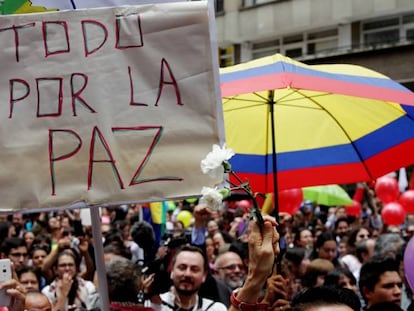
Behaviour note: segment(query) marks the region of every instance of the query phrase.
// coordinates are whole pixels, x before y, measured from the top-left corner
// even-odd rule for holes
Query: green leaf
[[[227,161],[223,161],[222,166],[223,164],[224,170],[224,172],[227,173],[231,172],[231,164]]]

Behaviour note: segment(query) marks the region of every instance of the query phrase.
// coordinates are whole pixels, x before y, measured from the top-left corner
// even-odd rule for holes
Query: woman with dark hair
[[[346,268],[341,268],[336,268],[325,276],[324,282],[324,286],[330,286],[336,288],[347,288],[353,291],[357,294],[358,290],[357,289],[357,282],[353,274]]]
[[[283,256],[281,264],[281,269],[280,273],[287,280],[287,286],[288,298],[291,298],[302,289],[302,280],[305,274],[308,265],[310,261],[306,253],[306,249],[301,247],[296,247],[292,248],[287,248]]]
[[[23,236],[22,236],[25,241],[28,250],[29,249],[30,249],[32,245],[35,238],[35,234],[31,231],[24,231]]]
[[[295,247],[301,247],[307,249],[312,249],[313,245],[313,236],[312,232],[308,228],[302,227],[301,227],[294,231],[294,239],[293,243]]]
[[[341,258],[341,262],[351,271],[357,281],[359,279],[359,275],[362,264],[359,260],[356,253],[356,244],[363,240],[367,239],[371,236],[367,228],[362,227],[358,227],[353,229],[348,233],[348,237],[346,245],[346,252],[348,253]]]
[[[320,234],[317,239],[315,243],[313,252],[312,259],[316,259],[317,258],[329,260],[333,263],[335,267],[339,267],[342,265],[338,259],[337,252],[337,242],[335,236],[331,232],[327,231]]]
[[[370,233],[367,228],[363,227],[358,227],[351,230],[348,235],[348,241],[347,239],[348,247],[348,253],[356,254],[356,244],[361,241],[370,238]]]
[[[1,245],[3,241],[7,238],[14,236],[16,232],[15,229],[14,225],[11,222],[7,221],[0,221],[0,245]]]
[[[49,285],[43,288],[42,293],[47,296],[52,305],[52,311],[63,311],[73,310],[79,308],[89,310],[98,307],[98,294],[94,285],[92,282],[85,280],[78,275],[79,269],[79,265],[76,257],[72,251],[64,250],[58,253],[53,269],[56,276],[55,280]]]
[[[306,254],[306,249],[299,247],[292,248],[287,248],[282,260],[282,267],[289,270],[291,276],[292,276],[296,279],[302,278],[305,272],[306,268],[310,261]]]
[[[302,248],[306,250],[306,255],[308,258],[312,254],[314,245],[314,237],[312,231],[309,229],[304,227],[300,227],[293,231],[294,235],[293,246],[296,248]]]

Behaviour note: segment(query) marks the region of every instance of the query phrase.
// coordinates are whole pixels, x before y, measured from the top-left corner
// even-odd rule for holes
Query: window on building
[[[291,35],[276,39],[252,44],[252,50],[253,58],[257,58],[274,54],[275,53],[281,53],[289,57],[298,58],[307,55],[312,55],[324,51],[332,51],[338,49],[338,32],[337,28],[333,28],[307,33],[303,33]]]
[[[368,33],[364,34],[364,43],[367,45],[379,44],[386,43],[394,43],[399,42],[399,31],[400,30],[397,29],[393,30],[388,30],[380,31],[372,33]]]
[[[243,0],[242,3],[242,7],[250,7],[258,5],[267,3],[281,1],[279,0]]]
[[[408,41],[413,41],[414,39],[414,15],[412,12],[411,14],[403,15],[402,19],[403,27],[403,33],[402,35],[403,39],[407,40]]]
[[[366,46],[373,46],[383,44],[387,44],[402,43],[414,40],[414,13],[410,12],[398,16],[390,17],[368,21],[361,21],[362,44]]]
[[[252,44],[252,55],[253,59],[255,59],[263,57],[272,55],[280,52],[280,42],[279,38],[274,40],[267,41],[255,43]]]
[[[215,0],[215,12],[218,13],[224,13],[224,0]]]
[[[301,42],[303,41],[303,35],[301,34],[294,34],[296,35],[287,36],[283,38],[283,45],[290,44]]]
[[[307,53],[308,55],[312,55],[325,52],[338,50],[338,40],[336,39],[331,39],[333,40],[329,40],[318,42],[309,42],[307,45]]]
[[[235,64],[234,59],[234,50],[233,46],[229,46],[225,48],[219,48],[219,66],[222,67],[227,67]]]
[[[333,51],[338,49],[338,28],[330,29],[315,32],[307,33],[307,55],[311,55],[326,51]]]
[[[380,20],[372,21],[363,23],[363,31],[380,31],[386,28],[395,28],[399,26],[399,21],[398,17],[394,17],[396,18],[391,18]]]
[[[406,31],[406,39],[412,41],[414,40],[414,29],[410,29]]]
[[[297,34],[283,37],[282,42],[283,43],[281,49],[283,54],[291,58],[300,57],[304,54],[303,51],[304,43],[303,39],[304,37],[302,33],[301,34]]]
[[[404,15],[403,18],[403,24],[413,24],[414,22],[414,14],[407,14],[409,15]]]
[[[303,56],[303,49],[300,47],[296,48],[293,48],[285,49],[285,51],[284,55],[291,58],[297,58]]]

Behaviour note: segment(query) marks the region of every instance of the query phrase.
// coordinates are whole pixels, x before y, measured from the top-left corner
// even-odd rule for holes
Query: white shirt
[[[77,307],[86,309],[90,310],[99,306],[99,295],[93,283],[89,281],[83,279],[77,276],[79,287],[77,293],[76,300],[75,298],[75,303]],[[57,287],[56,281],[54,281],[50,284],[43,288],[41,292],[48,298],[52,305],[56,303],[60,291]],[[68,311],[68,301],[66,298],[65,307],[64,311]]]
[[[359,280],[360,272],[362,265],[359,261],[357,257],[351,254],[346,254],[339,260],[343,263],[344,263],[349,270],[354,276],[358,283]]]
[[[227,307],[221,302],[216,302],[210,299],[204,298],[200,298],[197,294],[196,298],[196,302],[192,310],[193,311],[228,311]],[[175,298],[174,294],[171,292],[167,292],[160,295],[163,304],[157,304],[151,303],[150,306],[156,311],[178,311],[181,309],[174,304]]]

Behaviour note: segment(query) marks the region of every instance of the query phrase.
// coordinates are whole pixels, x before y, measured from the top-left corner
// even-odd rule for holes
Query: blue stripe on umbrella
[[[406,141],[414,138],[414,125],[413,121],[408,118],[404,116],[384,126],[373,132],[366,135],[360,139],[356,140],[354,143],[357,149],[360,150],[362,156],[364,160]]]
[[[352,146],[348,145],[341,145],[339,146],[329,147],[307,150],[281,153],[277,155],[278,171],[290,170],[310,167],[314,167],[359,162],[359,160],[354,151]],[[272,155],[267,155],[235,154],[230,161],[233,170],[237,172],[246,173],[265,174],[272,170]]]
[[[410,121],[408,117],[402,117],[379,129],[353,142],[353,143],[360,153],[359,155],[356,154],[353,146],[349,144],[318,148],[310,150],[305,150],[286,152],[277,154],[278,171],[290,170],[308,168],[330,165],[337,165],[360,162],[359,156],[364,160],[368,159],[401,143],[414,139],[414,124]],[[232,167],[236,172],[262,174],[265,174],[272,170],[272,158],[271,154],[265,155],[241,154],[237,153],[231,160]]]

